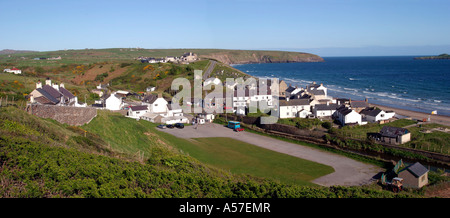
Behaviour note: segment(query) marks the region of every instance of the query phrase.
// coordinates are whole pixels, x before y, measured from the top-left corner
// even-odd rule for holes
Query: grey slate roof
[[[61,93],[66,97],[70,99],[74,98],[75,96],[66,89],[62,87],[59,87],[59,92]]]
[[[308,91],[312,94],[317,95],[325,95],[325,94],[324,90],[319,90],[316,89]]]
[[[328,104],[330,105],[324,104],[316,104],[315,107],[316,110],[335,110],[340,106],[336,104]]]
[[[410,165],[401,171],[407,170],[417,178],[423,175],[428,172],[428,169],[422,165],[418,162],[415,163],[411,165]]]
[[[287,92],[291,92],[295,90],[296,88],[291,86],[289,87],[284,91]]]
[[[345,116],[353,111],[352,109],[345,107],[341,107],[337,109],[337,112],[343,115],[344,116]]]
[[[62,95],[59,91],[48,85],[44,85],[42,88],[42,89],[53,97],[57,99],[58,98],[62,96]]]
[[[143,102],[149,103],[151,104],[156,101],[157,98],[158,100],[158,96],[156,95],[149,95],[145,97],[144,96]]]
[[[130,107],[132,111],[137,111],[148,110],[148,106],[146,105],[141,105],[137,106],[132,106]]]
[[[403,128],[388,126],[383,126],[383,127],[380,132],[381,136],[393,138],[406,134],[409,132],[407,129]]]
[[[364,108],[369,107],[369,106],[368,102],[364,101],[351,101],[350,104],[351,107],[354,108]]]
[[[39,92],[47,99],[53,104],[55,104],[59,103],[59,100],[56,98],[52,96],[52,95],[42,88],[37,88],[36,90]],[[52,87],[49,88],[53,89]]]
[[[376,116],[383,111],[381,109],[372,107],[373,108],[368,108],[364,109],[359,113],[361,114],[365,114],[363,115],[375,117]]]
[[[284,100],[279,100],[279,106],[290,106],[305,105],[309,105],[310,102],[309,99],[293,99],[288,101]]]

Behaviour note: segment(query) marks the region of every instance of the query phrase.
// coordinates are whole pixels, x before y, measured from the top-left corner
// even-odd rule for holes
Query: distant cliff
[[[324,60],[319,56],[313,54],[297,52],[273,51],[246,50],[220,50],[220,51],[207,54],[201,54],[198,56],[205,58],[209,58],[217,60],[226,64],[239,64],[262,63],[279,63],[302,62],[323,62]]]
[[[434,56],[419,57],[415,57],[414,59],[419,60],[423,60],[438,59],[450,59],[450,55],[446,54],[440,54],[442,55]]]

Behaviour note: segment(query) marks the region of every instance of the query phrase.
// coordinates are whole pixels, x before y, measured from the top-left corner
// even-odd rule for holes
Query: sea
[[[328,88],[328,95],[337,98],[349,98],[353,100],[363,100],[367,98],[370,103],[421,112],[430,113],[435,110],[437,114],[450,116],[450,60],[415,60],[413,56],[386,56],[384,57],[324,57],[324,62],[300,63],[272,63],[250,64],[233,65],[233,67],[247,74],[260,78],[278,78],[293,86],[304,87],[312,82],[321,83]]]

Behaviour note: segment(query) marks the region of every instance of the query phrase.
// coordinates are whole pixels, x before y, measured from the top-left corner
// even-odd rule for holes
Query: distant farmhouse
[[[16,68],[11,68],[13,69],[4,69],[3,72],[11,73],[16,74],[22,74],[22,71],[20,69]]]
[[[176,63],[181,63],[179,62],[186,63],[193,62],[198,60],[198,55],[192,52],[188,52],[178,57],[172,56],[168,56],[160,58],[150,57],[141,57],[143,56],[136,58],[139,60],[143,63],[165,63],[169,62]]]

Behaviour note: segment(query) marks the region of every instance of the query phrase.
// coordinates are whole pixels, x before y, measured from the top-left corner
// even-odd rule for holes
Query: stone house
[[[398,176],[398,177],[403,178],[403,186],[406,187],[416,188],[420,188],[428,184],[428,172],[429,170],[418,162],[415,163],[410,165],[403,169],[399,171]]]
[[[391,144],[402,144],[407,142],[411,140],[411,134],[407,129],[403,128],[388,126],[383,126],[383,127],[380,132],[380,141]]]

